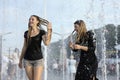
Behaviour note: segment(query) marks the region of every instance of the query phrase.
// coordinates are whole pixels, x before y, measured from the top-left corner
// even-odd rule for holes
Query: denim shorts
[[[29,66],[37,67],[40,66],[44,66],[44,59],[34,60],[28,60],[24,59],[24,61],[23,59],[24,67]]]

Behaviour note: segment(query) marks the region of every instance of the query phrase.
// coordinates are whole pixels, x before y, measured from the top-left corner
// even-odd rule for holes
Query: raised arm
[[[44,35],[42,37],[44,43],[47,47],[50,43],[52,34],[52,24],[50,23],[48,23],[47,28],[47,33]]]

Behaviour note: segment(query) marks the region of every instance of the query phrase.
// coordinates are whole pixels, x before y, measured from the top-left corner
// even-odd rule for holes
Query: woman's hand
[[[80,49],[81,49],[81,46],[77,44],[73,44],[72,42],[69,42],[69,47],[73,49],[77,49],[75,50]]]
[[[44,43],[47,47],[50,43],[52,34],[52,24],[49,22],[47,25],[47,34],[43,36],[42,37]]]
[[[21,62],[20,60],[18,65],[21,70],[22,68],[22,60]]]
[[[70,40],[69,45],[69,47],[73,49],[73,44]]]
[[[49,22],[47,26],[47,30],[52,30],[52,23]]]
[[[75,44],[73,45],[74,49],[81,49],[82,46],[77,44]]]

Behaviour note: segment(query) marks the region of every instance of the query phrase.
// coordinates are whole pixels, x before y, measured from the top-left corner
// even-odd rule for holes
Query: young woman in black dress
[[[43,41],[45,45],[49,45],[49,44],[51,40],[52,31],[52,27],[51,23],[46,20],[41,19],[40,17],[36,15],[32,15],[29,20],[28,26],[28,30],[24,32],[24,43],[22,51],[19,62],[19,67],[22,68],[22,62],[24,63],[24,67],[27,75],[29,79],[30,80],[41,80],[42,78],[42,74],[44,67],[44,62],[43,55],[41,49],[41,41]],[[43,31],[45,30],[40,29],[40,25],[42,24],[45,25],[47,28],[47,32]]]
[[[74,24],[74,28],[76,32],[76,42],[75,44],[71,42],[69,44],[70,48],[74,51],[79,51],[80,55],[80,60],[78,65],[76,74],[75,79],[76,80],[98,80],[96,77],[96,73],[98,65],[97,59],[95,53],[95,46],[96,48],[93,36],[95,34],[91,31],[87,31],[86,26],[83,20],[77,20]]]

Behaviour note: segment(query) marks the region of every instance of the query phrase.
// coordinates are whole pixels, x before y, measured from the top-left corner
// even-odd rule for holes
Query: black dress
[[[97,59],[95,53],[95,43],[93,38],[93,34],[94,35],[92,31],[89,31],[85,34],[87,34],[87,36],[81,39],[80,39],[79,43],[75,43],[77,44],[85,46],[88,46],[88,51],[79,50],[80,56],[80,61],[78,65],[76,74],[75,79],[76,80],[93,80],[93,76],[94,77],[97,79],[94,80],[99,80],[96,78],[96,73],[98,65]],[[73,50],[76,51],[78,50]]]

